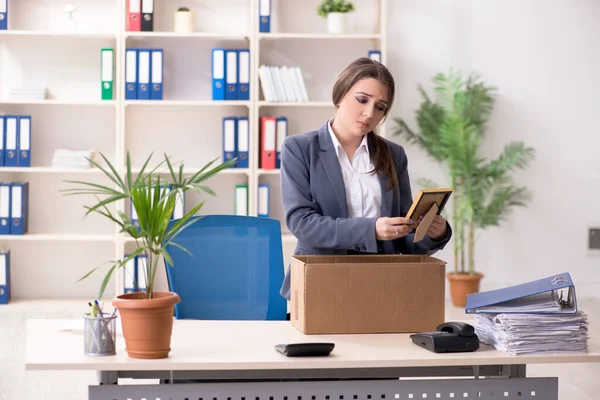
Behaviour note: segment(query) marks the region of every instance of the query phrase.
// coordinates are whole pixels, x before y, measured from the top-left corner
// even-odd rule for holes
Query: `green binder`
[[[113,100],[114,74],[114,50],[111,48],[103,48],[101,51],[101,70],[102,100]]]
[[[245,216],[249,215],[248,210],[248,184],[235,184],[234,205],[234,215],[240,215]]]

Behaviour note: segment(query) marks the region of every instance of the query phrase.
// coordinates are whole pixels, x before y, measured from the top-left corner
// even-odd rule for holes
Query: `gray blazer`
[[[294,255],[346,254],[356,252],[388,254],[425,254],[430,255],[443,248],[450,239],[452,234],[449,223],[446,237],[438,242],[427,236],[420,242],[413,243],[414,234],[410,234],[398,239],[389,241],[376,241],[375,224],[377,218],[348,218],[348,214],[344,183],[337,155],[326,123],[318,130],[290,136],[284,140],[281,152],[281,191],[287,226],[298,240]],[[405,216],[413,201],[407,167],[407,158],[404,150],[400,145],[386,140],[392,151],[396,164],[399,187],[393,190],[387,190],[388,179],[379,174],[382,193],[381,216],[386,217]],[[280,294],[289,300],[290,294],[290,269],[288,265]]]

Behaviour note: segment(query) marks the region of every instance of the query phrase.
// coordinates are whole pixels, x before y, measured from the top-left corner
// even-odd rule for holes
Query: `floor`
[[[87,384],[95,384],[95,374],[91,372],[61,372],[25,371],[24,362],[26,331],[26,319],[31,318],[77,318],[87,311],[87,301],[59,300],[50,301],[16,301],[7,306],[0,306],[0,400],[54,400],[87,400]],[[559,376],[559,399],[564,400],[570,399],[585,400],[598,399],[600,388],[600,364],[571,364],[567,365],[552,365],[528,366],[527,372],[528,376]],[[579,299],[580,307],[590,315],[590,328],[593,333],[600,322],[600,299]],[[464,314],[463,310],[449,306],[447,310],[447,320],[459,320],[467,318]]]

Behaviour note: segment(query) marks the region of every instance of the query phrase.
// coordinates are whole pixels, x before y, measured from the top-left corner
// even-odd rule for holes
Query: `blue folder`
[[[577,304],[574,284],[569,273],[566,272],[537,280],[505,288],[471,294],[467,295],[465,310],[467,314],[515,313],[526,314],[577,314]]]

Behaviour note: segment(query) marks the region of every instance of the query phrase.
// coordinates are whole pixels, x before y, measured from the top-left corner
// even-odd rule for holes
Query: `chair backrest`
[[[170,290],[177,293],[181,298],[181,302],[175,306],[175,318],[180,319],[232,320],[286,320],[286,300],[278,293],[284,278],[283,254],[280,222],[274,219],[258,217],[227,215],[205,215],[184,229],[173,241],[189,251],[191,255],[174,245],[169,245],[167,248],[174,264],[165,263]]]

